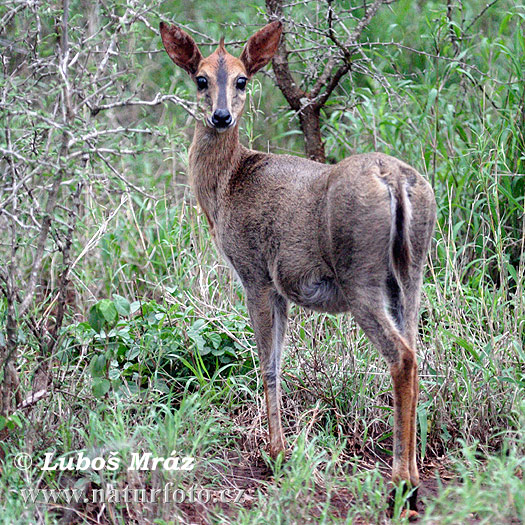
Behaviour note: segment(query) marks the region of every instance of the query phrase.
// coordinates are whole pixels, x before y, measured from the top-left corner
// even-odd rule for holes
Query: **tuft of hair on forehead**
[[[226,49],[224,43],[224,38],[221,38],[218,47],[207,57],[202,62],[202,66],[207,69],[209,74],[214,74],[220,71],[225,75],[241,73],[245,74],[243,63],[236,57],[230,54]]]

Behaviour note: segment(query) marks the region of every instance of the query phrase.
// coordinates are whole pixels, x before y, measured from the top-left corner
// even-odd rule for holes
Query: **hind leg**
[[[360,301],[352,301],[351,310],[355,318],[367,336],[385,358],[389,366],[393,384],[394,414],[394,435],[392,479],[395,484],[406,482],[408,486],[413,486],[413,482],[418,483],[417,466],[415,462],[415,410],[418,392],[417,387],[417,366],[415,350],[401,334],[386,311],[382,290],[373,290],[368,288]]]
[[[420,277],[410,282],[405,292],[406,316],[406,331],[405,335],[409,345],[416,350],[420,301],[420,297],[422,282],[422,270],[417,272]],[[417,369],[416,367],[413,380],[415,394],[412,412],[411,448],[410,471],[410,478],[412,486],[417,487],[419,483],[419,475],[417,465],[417,403],[419,392],[419,383]]]

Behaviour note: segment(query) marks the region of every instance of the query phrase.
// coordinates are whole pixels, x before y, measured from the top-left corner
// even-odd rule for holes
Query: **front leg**
[[[256,340],[265,393],[269,428],[270,454],[272,458],[276,458],[281,451],[285,451],[286,446],[281,424],[280,403],[281,392],[280,385],[280,372],[282,348],[287,324],[287,301],[271,286],[259,287],[261,288],[247,290],[247,304]]]

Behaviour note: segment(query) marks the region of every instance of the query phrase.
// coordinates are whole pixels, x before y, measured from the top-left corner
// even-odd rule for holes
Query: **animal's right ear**
[[[178,66],[182,68],[192,76],[196,74],[199,64],[203,57],[191,36],[178,27],[161,22],[160,25],[160,31],[163,44],[169,56]]]

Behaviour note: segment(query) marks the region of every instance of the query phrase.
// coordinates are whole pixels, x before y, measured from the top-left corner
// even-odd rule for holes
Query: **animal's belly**
[[[313,281],[301,284],[295,294],[295,297],[289,297],[292,301],[304,307],[321,312],[338,313],[347,311],[349,309],[347,301],[341,289],[337,284],[334,279],[324,277],[314,282]]]
[[[315,272],[299,274],[290,270],[288,273],[278,272],[274,277],[274,283],[279,292],[285,297],[291,301],[299,305],[313,310],[332,313],[338,313],[346,311],[349,309],[347,300],[337,282],[336,278],[329,272]]]

